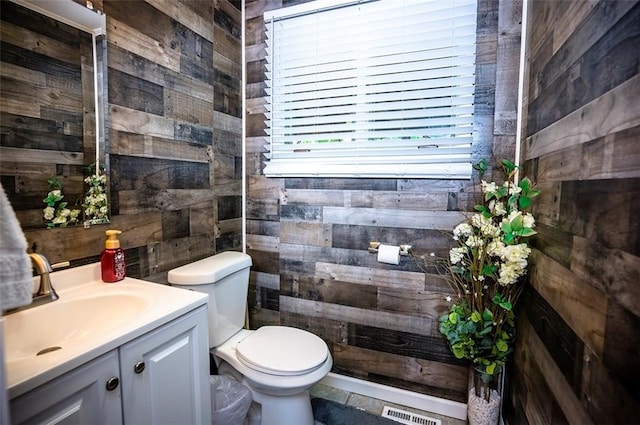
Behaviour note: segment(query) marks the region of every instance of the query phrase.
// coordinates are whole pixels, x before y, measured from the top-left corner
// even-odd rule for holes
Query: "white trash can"
[[[249,388],[229,376],[214,375],[210,376],[212,404],[212,425],[243,425],[252,402],[252,396]]]

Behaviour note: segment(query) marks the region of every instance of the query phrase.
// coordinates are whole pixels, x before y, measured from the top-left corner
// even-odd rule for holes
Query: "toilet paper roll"
[[[400,256],[400,246],[394,246],[381,244],[378,248],[378,254],[377,258],[378,262],[390,264],[397,265],[399,264]]]

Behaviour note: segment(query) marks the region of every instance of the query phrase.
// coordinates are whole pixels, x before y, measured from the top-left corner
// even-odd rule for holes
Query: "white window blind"
[[[470,178],[474,99],[476,24],[476,0],[384,0],[360,2],[339,6],[337,0],[328,0],[334,6],[309,12],[309,6],[322,7],[326,2],[319,1],[265,13],[266,44],[267,160],[264,175],[281,177],[294,176],[426,178]]]

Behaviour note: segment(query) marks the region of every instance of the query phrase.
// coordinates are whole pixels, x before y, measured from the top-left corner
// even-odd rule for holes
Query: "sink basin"
[[[60,299],[0,317],[4,339],[4,358],[7,388],[11,400],[122,345],[200,306],[206,305],[207,298],[206,294],[127,277],[118,283],[105,283],[101,281],[99,263],[87,265],[51,273],[51,281]]]
[[[81,344],[83,340],[99,334],[109,333],[132,320],[146,308],[148,303],[141,295],[121,293],[114,294],[104,294],[66,300],[62,299],[34,308],[18,312],[5,317],[5,360],[7,364],[37,356],[48,354],[58,350],[63,350],[75,344]]]

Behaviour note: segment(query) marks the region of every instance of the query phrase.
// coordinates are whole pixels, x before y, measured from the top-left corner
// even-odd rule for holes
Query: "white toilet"
[[[251,257],[239,252],[225,252],[170,270],[167,276],[170,284],[208,294],[209,343],[220,373],[235,376],[251,390],[254,402],[261,405],[261,425],[313,425],[314,421],[308,390],[327,375],[332,366],[332,358],[325,342],[317,336],[307,331],[285,326],[264,326],[255,331],[243,329],[244,324],[250,271]]]

